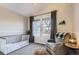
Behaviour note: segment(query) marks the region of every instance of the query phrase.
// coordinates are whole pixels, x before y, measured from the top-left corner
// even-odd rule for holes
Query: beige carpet
[[[17,50],[10,53],[7,55],[34,55],[35,50],[39,49],[40,48],[45,48],[45,46],[44,45],[36,44],[33,43],[29,45]]]

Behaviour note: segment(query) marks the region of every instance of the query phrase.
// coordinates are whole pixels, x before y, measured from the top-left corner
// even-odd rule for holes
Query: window
[[[34,36],[38,36],[43,35],[50,34],[51,30],[51,21],[50,17],[46,17],[48,18],[36,19],[33,21],[33,34]]]
[[[51,26],[51,21],[50,17],[46,17],[48,18],[43,18],[42,21],[42,30],[43,34],[50,34]]]
[[[34,20],[33,23],[33,35],[36,36],[40,36],[40,21],[38,20]]]

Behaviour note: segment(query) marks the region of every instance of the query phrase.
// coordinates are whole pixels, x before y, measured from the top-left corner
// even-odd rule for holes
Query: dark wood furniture
[[[79,45],[78,44],[76,45],[71,44],[67,43],[65,43],[65,46],[69,48],[68,53],[70,55],[78,55],[79,53]]]

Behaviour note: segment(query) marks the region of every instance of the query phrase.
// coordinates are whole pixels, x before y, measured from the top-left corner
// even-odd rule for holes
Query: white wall
[[[74,4],[73,11],[74,12],[73,15],[73,33],[75,33],[75,35],[78,41],[77,41],[79,45],[79,4]]]
[[[30,26],[26,24],[29,24],[29,22],[26,17],[26,20],[24,16],[23,16],[13,12],[5,8],[0,7],[0,36],[7,35],[23,34],[25,31],[26,30],[30,29],[28,27]],[[72,8],[72,4],[64,4],[58,3],[60,4],[56,3],[58,4],[54,3],[56,4],[49,4],[45,7],[40,10],[40,11],[35,13],[34,15],[36,15],[48,12],[55,10],[57,10],[57,31],[58,31],[61,32],[59,31],[68,32],[72,32],[72,18],[73,20],[72,15],[73,14],[72,11],[73,13]],[[66,25],[59,25],[59,22],[61,22],[61,20],[65,20],[66,21]]]
[[[23,34],[26,30],[27,29],[27,23],[28,21],[27,21],[27,18],[21,15],[17,14],[17,13],[11,11],[5,8],[2,7],[0,7],[0,36],[6,36],[6,35],[17,35],[17,34]],[[26,18],[26,19],[25,19]],[[26,23],[26,24],[25,23]],[[26,25],[26,26],[25,26]]]
[[[51,4],[49,4],[38,12],[35,13],[35,15],[36,15],[49,12],[55,10],[57,10],[57,31],[60,32],[72,32],[72,16],[73,14],[72,11],[73,13],[72,8],[72,4],[69,4],[65,3],[67,4],[62,3],[64,4],[60,3],[55,4],[57,3],[54,4],[54,3]],[[65,20],[66,21],[66,25],[59,25],[59,22],[63,21],[61,20]]]

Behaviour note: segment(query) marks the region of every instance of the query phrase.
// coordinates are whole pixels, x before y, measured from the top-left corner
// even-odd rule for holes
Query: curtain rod
[[[34,15],[34,17],[42,15],[51,13],[52,12],[49,12],[41,14],[37,15]]]
[[[42,15],[51,13],[52,12],[57,12],[57,10],[56,10],[49,12],[40,14],[38,15],[34,15],[34,17]]]

